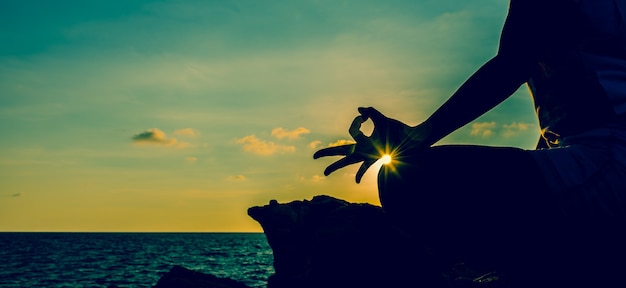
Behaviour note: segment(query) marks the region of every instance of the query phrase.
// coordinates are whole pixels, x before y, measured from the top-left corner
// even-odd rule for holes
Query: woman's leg
[[[555,198],[550,195],[546,188],[545,181],[529,152],[521,149],[498,147],[455,145],[434,147],[419,155],[401,158],[382,168],[379,175],[379,191],[381,203],[386,212],[411,234],[438,253],[458,257],[450,261],[486,261],[507,269],[517,269],[515,262],[542,261],[533,258],[547,256],[548,250],[559,242],[554,236],[558,219],[558,211]]]

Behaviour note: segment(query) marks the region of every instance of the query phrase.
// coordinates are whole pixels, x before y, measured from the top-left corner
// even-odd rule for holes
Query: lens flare
[[[388,154],[386,154],[382,156],[381,160],[382,164],[386,165],[387,164],[388,164],[392,162],[392,157]]]

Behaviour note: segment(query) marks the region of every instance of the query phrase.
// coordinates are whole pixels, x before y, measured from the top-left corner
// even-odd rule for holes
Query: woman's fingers
[[[372,107],[359,107],[358,110],[362,117],[363,117],[363,121],[365,121],[371,118],[374,123],[375,126],[380,124],[384,124],[383,122],[388,118],[385,116],[380,112],[374,108]]]
[[[370,159],[366,160],[365,160],[359,168],[359,170],[357,171],[355,179],[357,184],[360,183],[361,180],[365,173],[369,168],[371,166],[376,162],[376,160]]]
[[[332,147],[324,148],[314,153],[313,158],[317,159],[321,157],[332,156],[345,156],[350,154],[354,151],[355,147],[356,144],[350,144],[346,145]]]
[[[387,135],[381,134],[380,128],[386,132],[386,126],[389,119],[377,110],[371,107],[361,107],[357,109],[361,115],[355,117],[349,128],[349,133],[357,143],[321,149],[314,153],[313,158],[317,159],[321,157],[332,156],[345,156],[345,157],[331,164],[325,169],[324,174],[327,176],[337,170],[346,166],[362,162],[356,175],[356,182],[359,183],[367,170],[382,156],[376,146],[379,144],[386,143]],[[374,133],[369,137],[364,135],[361,129],[362,124],[370,118],[374,123]],[[386,139],[377,139],[382,137]]]
[[[353,121],[350,126],[348,132],[357,143],[363,142],[368,140],[367,138],[360,129],[361,129],[361,125],[367,120],[362,117],[363,116],[357,116]]]
[[[330,175],[333,172],[339,169],[349,165],[357,163],[363,161],[363,159],[359,157],[358,158],[355,154],[351,154],[335,162],[330,165],[325,169],[324,174],[326,176]]]

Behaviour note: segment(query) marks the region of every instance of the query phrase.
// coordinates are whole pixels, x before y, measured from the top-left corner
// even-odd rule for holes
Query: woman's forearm
[[[429,127],[430,132],[425,144],[430,146],[442,138],[477,118],[493,108],[513,94],[520,86],[527,81],[526,72],[519,65],[515,66],[511,61],[506,61],[503,57],[496,56],[486,63],[469,78],[449,99],[426,120],[423,124]]]

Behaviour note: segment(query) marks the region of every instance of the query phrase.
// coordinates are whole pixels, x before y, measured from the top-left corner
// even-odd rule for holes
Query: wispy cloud
[[[471,130],[470,135],[475,136],[486,138],[491,136],[494,132],[494,130],[496,127],[496,122],[492,121],[493,122],[485,122],[473,123],[471,126]]]
[[[323,141],[316,140],[311,142],[308,145],[310,149],[316,149],[321,146],[322,142]]]
[[[186,142],[180,142],[175,138],[168,138],[166,134],[161,130],[157,128],[152,128],[147,130],[132,137],[133,143],[141,145],[153,145],[170,147],[183,148],[191,146],[191,144]]]
[[[283,128],[279,127],[272,130],[271,135],[279,139],[285,139],[283,138],[292,139],[296,139],[300,137],[301,136],[299,135],[311,133],[308,129],[301,127],[298,128],[294,130],[287,130]]]
[[[247,179],[248,178],[243,175],[231,175],[233,176],[229,176],[225,179],[228,181],[246,181]]]
[[[300,177],[300,181],[302,182],[311,183],[318,183],[322,182],[326,180],[326,177],[318,175],[314,175],[309,178],[304,177]]]
[[[10,196],[15,198],[16,197],[20,197],[23,195],[20,193],[15,193]]]
[[[286,153],[295,152],[296,149],[295,146],[284,145],[280,145],[270,141],[261,140],[254,135],[250,135],[236,140],[236,143],[243,145],[244,151],[252,153],[258,155],[272,155],[276,153]]]
[[[198,136],[199,134],[199,132],[192,128],[186,128],[182,129],[176,130],[175,129],[174,134],[177,135],[191,137],[193,138]]]
[[[528,131],[532,124],[519,122],[513,122],[515,123],[507,124],[503,125],[504,133],[503,131],[503,136],[506,137],[512,137],[522,132]]]
[[[515,122],[508,124],[499,125],[494,121],[489,122],[483,122],[473,123],[471,126],[470,135],[475,137],[488,138],[497,135],[504,138],[510,138],[518,136],[527,132],[533,125],[528,123],[522,122]]]
[[[352,140],[341,139],[334,142],[330,143],[329,142],[328,147],[333,147],[345,145],[352,144],[356,143],[356,142]]]
[[[341,139],[334,142],[328,144],[326,147],[333,147],[351,144],[354,144],[355,142],[351,140]],[[323,147],[322,141],[316,140],[309,143],[308,146],[311,149],[318,149]]]

